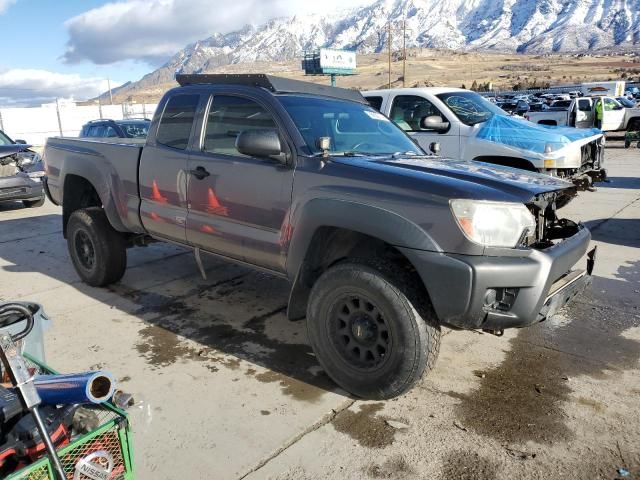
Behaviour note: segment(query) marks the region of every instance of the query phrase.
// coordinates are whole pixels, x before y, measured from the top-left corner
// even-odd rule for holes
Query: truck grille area
[[[537,249],[543,249],[548,248],[576,234],[579,230],[580,226],[571,220],[559,218],[557,216],[557,210],[568,203],[576,193],[574,189],[567,189],[566,191],[546,193],[536,196],[533,202],[527,205],[528,208],[536,220],[536,231],[523,240],[523,246],[526,246]]]

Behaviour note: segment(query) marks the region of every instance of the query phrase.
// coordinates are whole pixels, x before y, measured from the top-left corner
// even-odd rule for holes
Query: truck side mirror
[[[15,144],[20,144],[25,145],[28,143],[24,140],[20,139],[16,139],[14,140]]]
[[[279,136],[277,131],[272,129],[252,129],[242,131],[236,138],[235,146],[239,153],[249,156],[258,157],[264,157],[277,156],[282,153],[282,148]]]
[[[440,133],[446,132],[450,126],[449,122],[444,121],[442,117],[433,115],[435,116],[427,116],[422,118],[420,122],[420,128],[426,130],[431,130]]]

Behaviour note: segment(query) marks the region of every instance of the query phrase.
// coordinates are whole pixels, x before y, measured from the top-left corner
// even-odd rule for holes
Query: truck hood
[[[375,169],[399,175],[411,177],[417,180],[444,182],[450,183],[458,181],[460,189],[467,193],[470,198],[479,198],[474,191],[475,184],[478,195],[483,196],[490,190],[499,192],[521,202],[526,203],[536,196],[542,193],[563,191],[570,197],[574,195],[575,189],[572,183],[546,175],[514,168],[500,166],[481,162],[446,159],[439,157],[417,157],[406,156],[399,158],[385,158],[373,157],[366,159],[362,157],[339,157],[332,159],[337,162],[371,169]]]
[[[574,142],[586,143],[603,134],[597,129],[579,129],[571,127],[561,127],[535,124],[526,120],[513,117],[495,115],[490,119],[483,123],[477,134],[477,138],[535,153],[543,156],[547,151],[554,152],[560,150]]]
[[[29,149],[30,145],[20,144],[13,144],[9,145],[0,145],[0,158],[4,158]]]

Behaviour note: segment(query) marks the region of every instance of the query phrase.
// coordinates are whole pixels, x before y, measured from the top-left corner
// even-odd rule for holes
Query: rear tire
[[[27,208],[32,208],[39,207],[43,206],[45,202],[45,198],[43,197],[37,200],[24,200],[22,201],[23,205]]]
[[[352,260],[332,267],[323,273],[313,286],[307,310],[307,325],[309,340],[319,362],[324,370],[340,387],[357,396],[367,399],[389,399],[402,394],[411,389],[427,370],[431,370],[439,353],[440,329],[425,294],[418,295],[418,276],[407,274],[401,267],[378,261]]]
[[[77,273],[84,282],[95,287],[100,287],[116,282],[123,277],[126,267],[126,244],[124,236],[111,226],[102,208],[98,206],[74,211],[67,224],[67,240],[68,250]]]

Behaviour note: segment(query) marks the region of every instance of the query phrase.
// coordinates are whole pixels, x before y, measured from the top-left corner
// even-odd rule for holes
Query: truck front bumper
[[[30,200],[38,200],[44,196],[42,184],[39,180],[32,179],[26,175],[22,174],[23,175],[18,175],[0,178],[0,202],[7,201]]]
[[[595,259],[595,249],[588,253],[588,265],[583,269],[572,269],[586,252],[591,238],[590,231],[581,225],[574,235],[551,247],[541,250],[532,249],[514,250],[515,256],[473,256],[420,251],[400,248],[417,270],[425,285],[435,312],[442,324],[456,328],[498,330],[531,325],[555,314],[558,310],[589,285],[591,281],[591,273]]]

